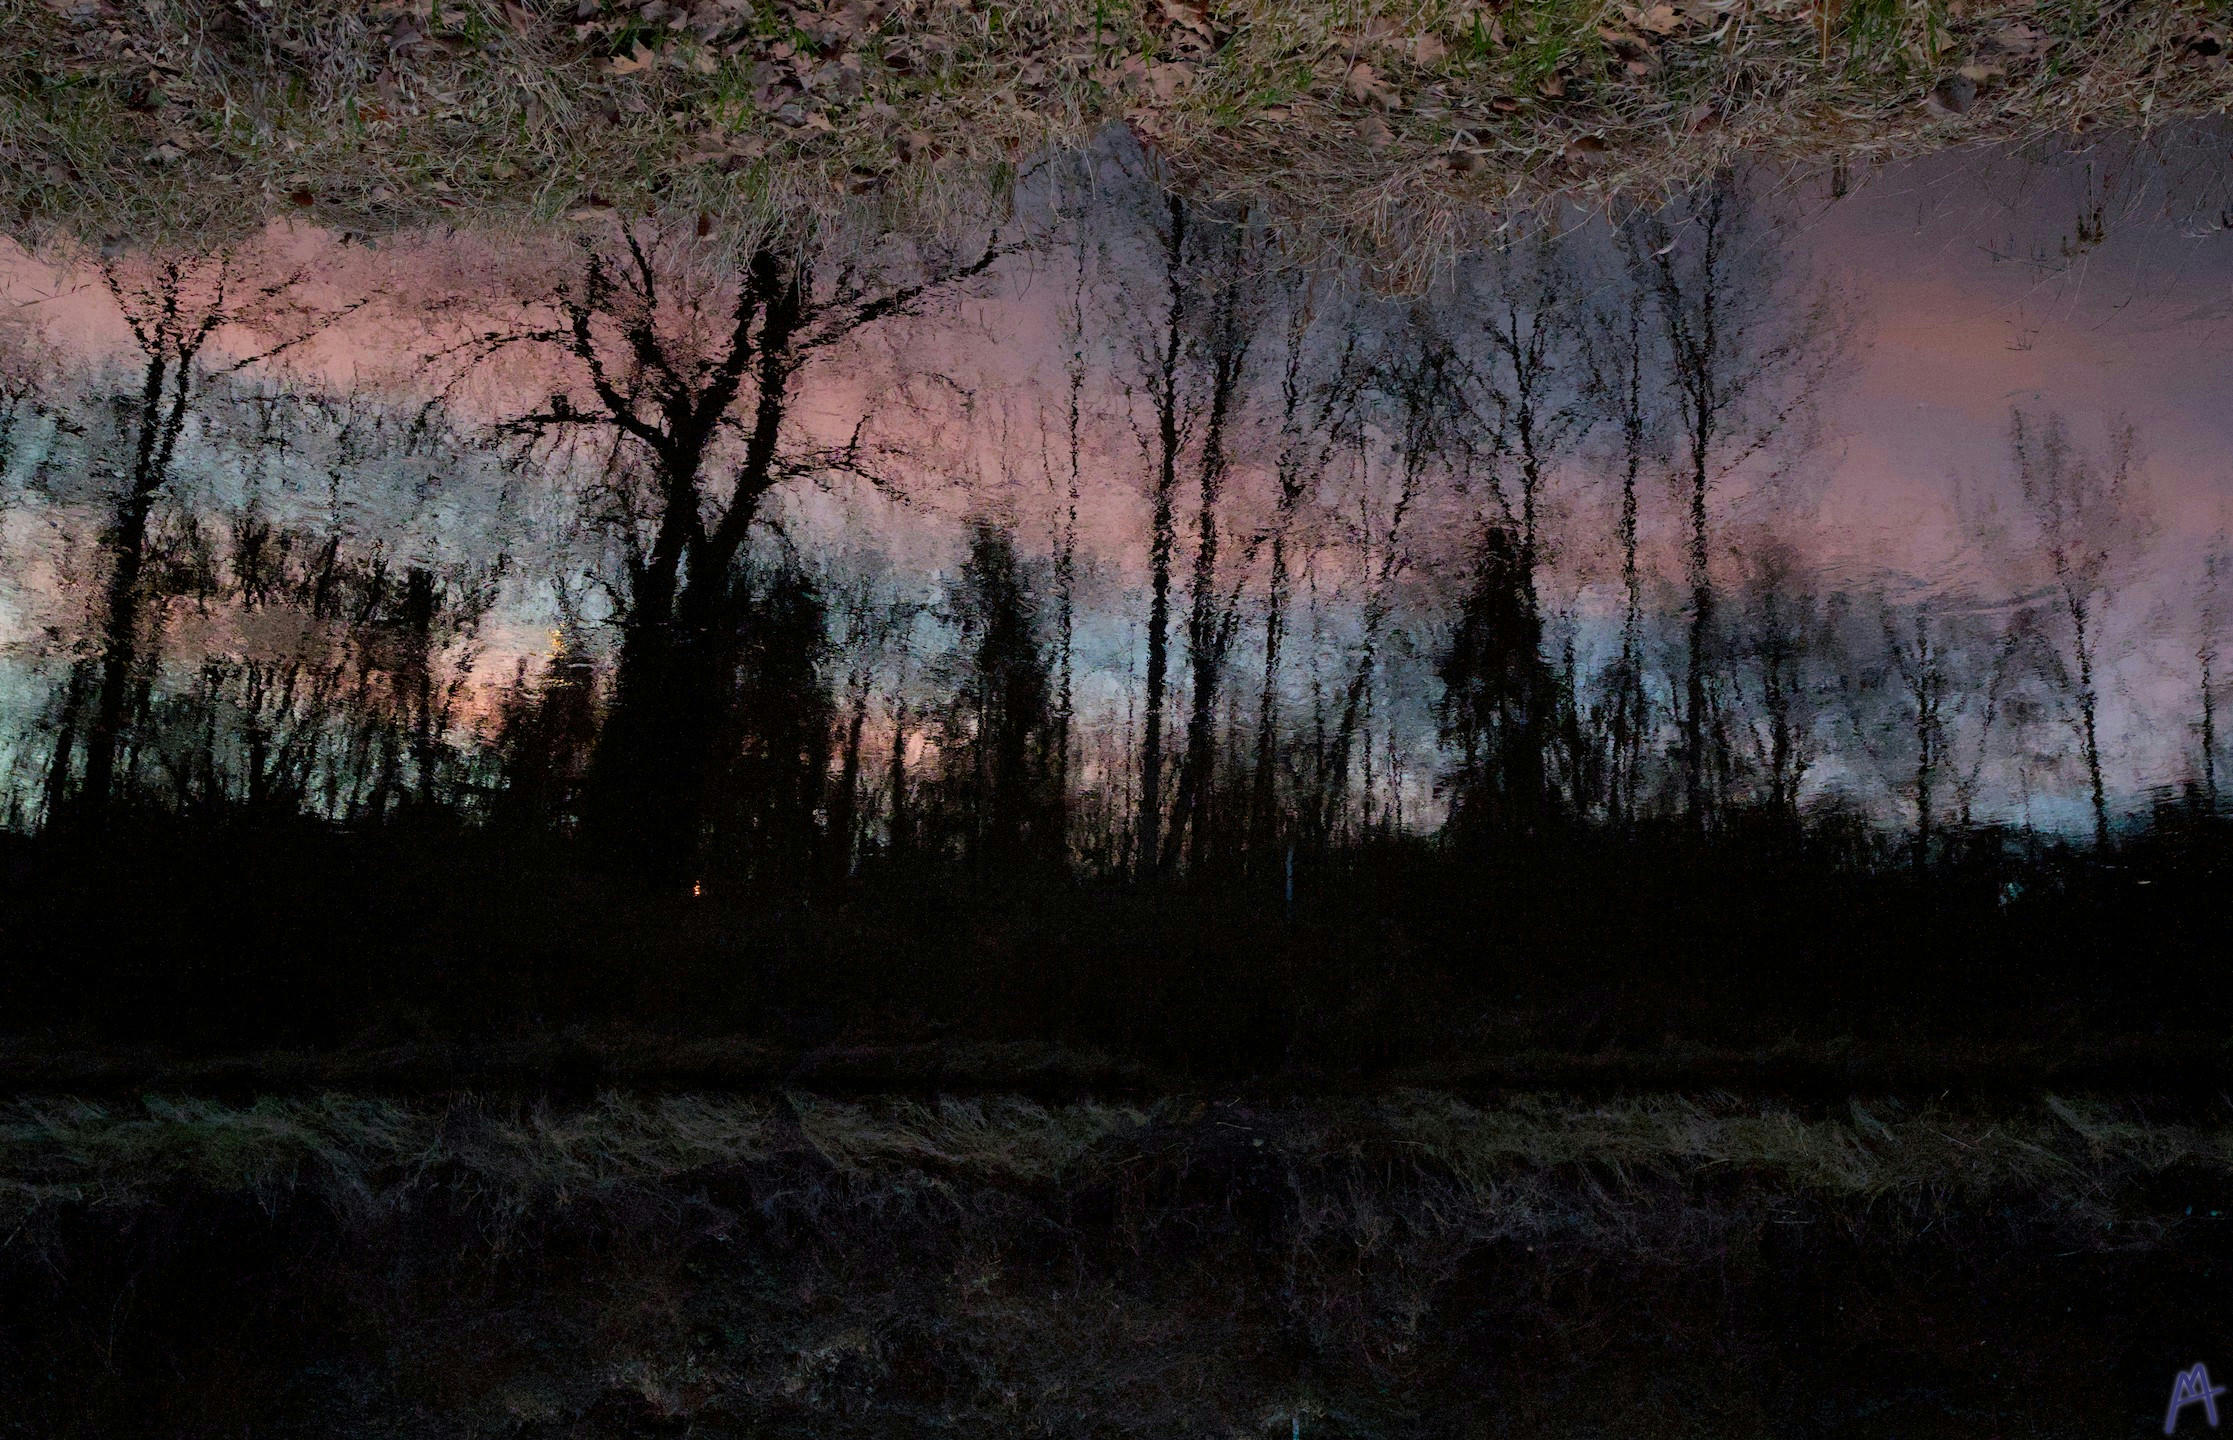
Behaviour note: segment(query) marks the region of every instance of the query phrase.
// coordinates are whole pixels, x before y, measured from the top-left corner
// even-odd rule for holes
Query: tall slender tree
[[[1638,297],[1652,307],[1662,343],[1681,454],[1678,475],[1687,508],[1686,579],[1690,595],[1681,727],[1681,766],[1685,811],[1693,825],[1703,826],[1728,783],[1727,751],[1712,706],[1717,655],[1712,520],[1714,492],[1756,457],[1780,445],[1787,461],[1802,451],[1812,432],[1803,422],[1839,351],[1838,317],[1828,291],[1800,294],[1786,280],[1777,248],[1779,238],[1740,177],[1726,172],[1673,208],[1638,217],[1624,228],[1621,239]]]

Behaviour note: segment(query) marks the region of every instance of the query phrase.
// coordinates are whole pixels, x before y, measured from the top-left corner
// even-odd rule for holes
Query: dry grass
[[[1950,1203],[1975,1208],[2012,1195],[2053,1201],[2068,1224],[2097,1229],[2105,1242],[2134,1239],[2120,1196],[2137,1182],[2177,1167],[2233,1176],[2233,1121],[2150,1123],[2128,1104],[2050,1096],[2021,1112],[1989,1116],[1941,1106],[1851,1103],[1844,1115],[1811,1118],[1784,1104],[1656,1096],[1592,1105],[1539,1095],[1486,1106],[1424,1091],[1377,1100],[1256,1108],[1174,1099],[1141,1106],[1083,1103],[1050,1106],[1013,1098],[845,1101],[816,1097],[606,1096],[575,1110],[467,1098],[438,1104],[330,1095],[236,1105],[180,1097],[113,1106],[69,1099],[21,1099],[0,1110],[0,1231],[17,1231],[54,1206],[126,1207],[164,1203],[181,1182],[272,1204],[306,1191],[347,1212],[407,1206],[424,1187],[464,1188],[494,1214],[519,1214],[549,1202],[658,1189],[710,1168],[802,1162],[856,1186],[895,1195],[1010,1189],[1068,1191],[1139,1167],[1228,1168],[1234,1153],[1308,1191],[1307,1177],[1391,1163],[1440,1196],[1442,1220],[1479,1237],[1543,1234],[1578,1225],[1604,1238],[1627,1228],[1628,1212],[1663,1205],[1666,1185],[1698,1186],[1729,1175],[1763,1191],[1839,1208],[1881,1210],[1923,1221]]]
[[[1174,1098],[1147,1104],[608,1094],[572,1110],[485,1098],[416,1103],[332,1095],[256,1102],[19,1100],[0,1109],[0,1257],[21,1373],[0,1372],[0,1414],[17,1403],[31,1434],[185,1433],[704,1434],[834,1437],[924,1433],[1127,1436],[1309,1434],[1709,1437],[1847,1434],[2108,1433],[2127,1419],[2100,1380],[2150,1319],[2090,1314],[2102,1289],[2181,1317],[2217,1234],[2193,1195],[2221,1193],[2233,1168],[2233,1128],[2219,1115],[2161,1124],[2130,1103],[2054,1098],[2004,1113],[1887,1102],[1816,1115],[1780,1103],[1657,1095],[1594,1105],[1542,1094],[1484,1105],[1416,1091],[1374,1099],[1257,1106]]]
[[[805,216],[889,225],[974,217],[1002,199],[1026,159],[1126,123],[1201,192],[1260,203],[1293,222],[1298,238],[1338,240],[1399,281],[1514,208],[1556,193],[1599,202],[1700,175],[1734,156],[1873,158],[1975,137],[2021,137],[2222,111],[2229,96],[2224,8],[2161,0],[1687,0],[1639,7],[1616,0],[1224,0],[1044,0],[1026,5],[859,0],[826,9],[757,0],[584,0],[579,9],[460,0],[363,5],[332,0],[0,0],[11,53],[0,72],[0,199],[18,231],[165,243],[292,213],[363,234],[438,223],[500,228],[619,208],[698,212],[723,225]]]

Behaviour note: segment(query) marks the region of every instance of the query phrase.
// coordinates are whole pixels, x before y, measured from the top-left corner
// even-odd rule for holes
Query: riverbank
[[[18,1434],[497,1435],[1286,1434],[1294,1415],[1315,1435],[2102,1435],[2157,1421],[2173,1370],[2205,1358],[2233,1212],[2233,1113],[2126,1098],[2049,1095],[1995,1108],[1886,1096],[1834,1106],[1665,1093],[1594,1102],[1537,1093],[1477,1104],[1422,1090],[1349,1101],[1239,1102],[1208,1095],[1044,1105],[1012,1097],[843,1099],[795,1091],[751,1096],[599,1094],[573,1104],[475,1094],[403,1102],[329,1094],[230,1104],[178,1095],[114,1103],[22,1097],[0,1110],[0,1413]]]

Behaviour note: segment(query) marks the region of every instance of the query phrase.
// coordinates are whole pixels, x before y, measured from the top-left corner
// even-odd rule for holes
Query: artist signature
[[[2210,1429],[2219,1426],[2217,1398],[2226,1392],[2226,1386],[2212,1384],[2205,1364],[2198,1362],[2190,1368],[2178,1373],[2175,1377],[2163,1428],[2166,1436],[2174,1434],[2185,1410],[2190,1406],[2200,1405]]]

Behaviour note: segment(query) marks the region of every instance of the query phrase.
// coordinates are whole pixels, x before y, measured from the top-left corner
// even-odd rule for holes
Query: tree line
[[[1555,831],[1788,832],[1864,810],[1923,865],[2030,793],[2077,795],[2096,845],[2114,841],[2110,739],[2118,586],[2149,537],[2137,435],[2018,409],[2007,419],[2005,483],[1964,509],[1976,577],[1962,587],[1831,576],[1772,517],[1803,495],[1824,401],[1850,351],[1851,316],[1794,264],[1779,218],[1738,176],[1584,238],[1537,232],[1465,261],[1427,297],[1397,301],[1282,265],[1276,237],[1250,216],[1183,198],[1139,171],[1079,189],[968,244],[838,248],[772,232],[739,247],[690,224],[644,219],[586,239],[547,288],[424,322],[406,386],[334,388],[296,360],[372,301],[314,304],[306,271],[274,273],[244,253],[86,261],[129,338],[119,360],[81,361],[28,331],[6,338],[0,466],[47,573],[19,584],[15,731],[4,750],[11,826],[99,827],[146,808],[212,818],[288,814],[373,826],[418,817],[556,837],[664,887],[841,884],[867,867],[927,860],[1027,875],[1260,875],[1377,835],[1432,832],[1459,846],[1528,845]],[[2219,552],[2209,554],[2179,673],[2155,684],[2194,717],[2173,782],[2215,813]],[[953,520],[955,562],[932,583],[813,524],[805,501],[843,493]],[[967,345],[924,348],[1029,281],[1042,356],[975,374]],[[883,365],[894,378],[834,423],[815,400]],[[540,645],[518,641],[527,607],[553,618]]]

